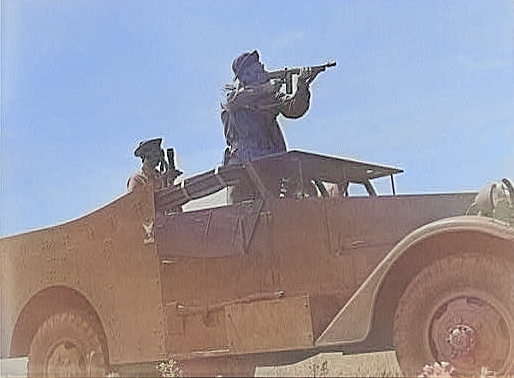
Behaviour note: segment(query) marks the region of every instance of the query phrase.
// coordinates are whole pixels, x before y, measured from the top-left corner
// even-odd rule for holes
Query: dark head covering
[[[239,75],[244,68],[254,63],[259,61],[259,54],[257,50],[252,51],[254,52],[246,52],[242,54],[235,59],[234,60],[232,64],[232,69],[237,79]]]
[[[150,155],[159,155],[161,150],[161,146],[162,138],[157,138],[146,141],[143,141],[139,143],[139,145],[134,152],[134,156],[143,158]]]

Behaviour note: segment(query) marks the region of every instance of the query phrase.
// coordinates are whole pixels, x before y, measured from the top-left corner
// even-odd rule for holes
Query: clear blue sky
[[[180,168],[189,176],[219,166],[225,144],[219,114],[224,84],[232,79],[231,62],[239,53],[257,48],[268,69],[318,64],[336,59],[338,66],[319,76],[312,87],[313,94],[310,111],[302,119],[281,121],[288,147],[397,166],[406,171],[396,179],[399,193],[421,193],[477,190],[488,181],[514,176],[514,2],[510,0],[317,0],[305,1],[111,0],[1,0],[2,76],[1,85],[0,235],[8,235],[64,222],[82,215],[109,202],[125,192],[127,178],[140,167],[132,152],[140,140],[163,136],[165,147],[175,147]]]

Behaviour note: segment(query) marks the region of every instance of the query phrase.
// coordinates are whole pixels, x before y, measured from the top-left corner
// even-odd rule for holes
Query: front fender
[[[428,239],[437,237],[438,235],[461,231],[481,233],[505,240],[514,242],[514,228],[508,224],[491,218],[476,216],[459,216],[439,220],[420,227],[409,234],[396,245],[377,266],[370,275],[341,309],[315,342],[316,347],[331,346],[362,342],[367,338],[372,327],[374,310],[381,288],[393,266],[406,252],[419,243]]]

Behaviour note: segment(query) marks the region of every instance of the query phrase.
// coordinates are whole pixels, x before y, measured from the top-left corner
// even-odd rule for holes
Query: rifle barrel
[[[302,68],[298,67],[294,67],[296,68],[286,68],[282,70],[273,71],[269,71],[268,74],[271,80],[272,79],[283,79],[288,75],[296,74],[296,75],[300,74]],[[307,67],[314,71],[323,71],[327,68],[331,67],[336,66],[336,62],[334,60],[333,62],[329,62],[325,64],[321,65]]]

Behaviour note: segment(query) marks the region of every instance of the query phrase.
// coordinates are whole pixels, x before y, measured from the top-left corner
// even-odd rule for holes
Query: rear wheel
[[[436,362],[450,362],[460,374],[471,375],[480,373],[482,366],[499,374],[506,374],[514,368],[514,283],[514,275],[512,269],[500,260],[488,256],[466,255],[444,257],[422,270],[411,282],[400,299],[395,318],[394,331],[394,339],[398,361],[402,370],[406,376],[418,375],[425,364]]]
[[[67,312],[53,315],[42,324],[36,333],[30,346],[29,361],[29,377],[105,377],[105,362],[103,348],[97,333],[85,316],[72,312]]]

